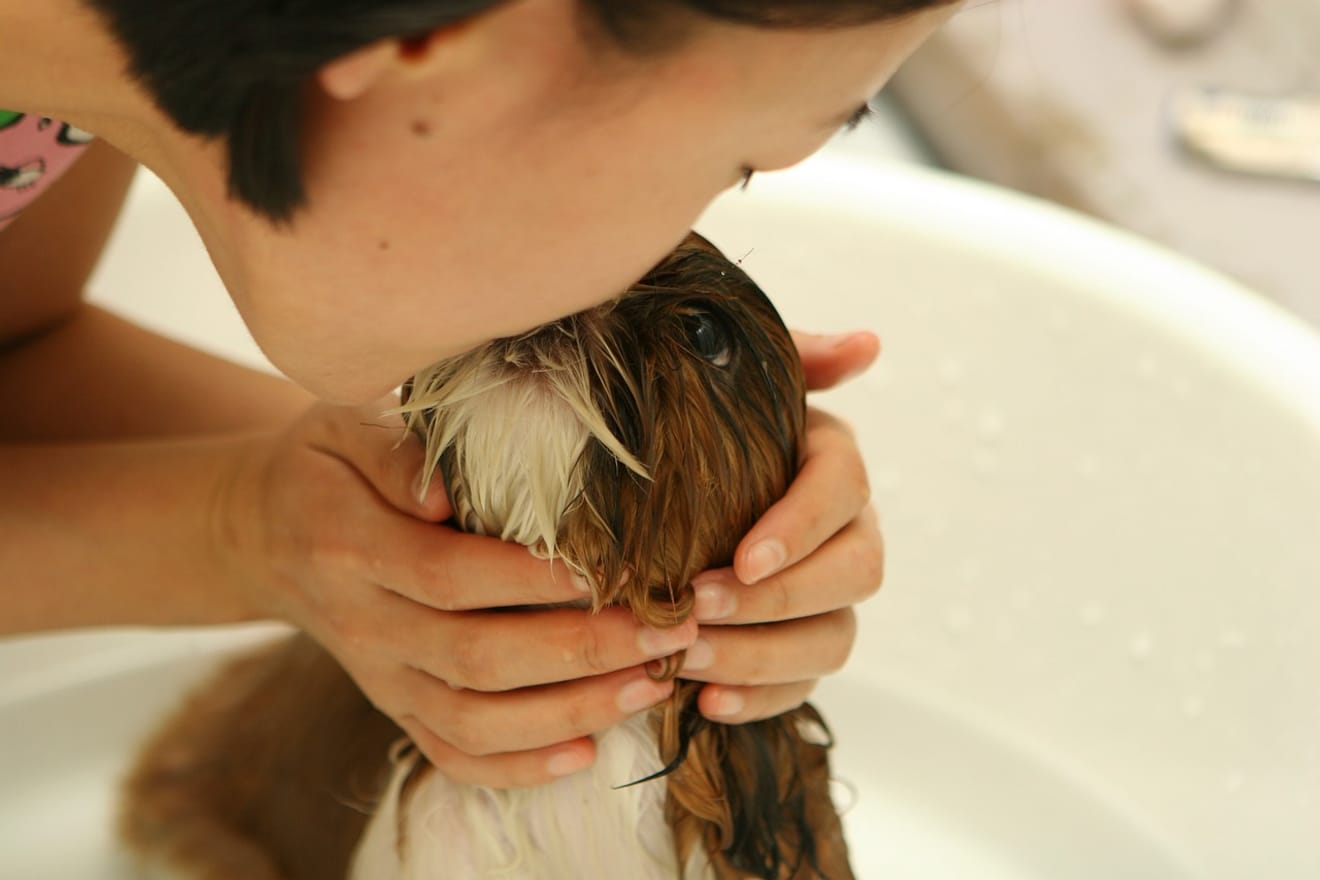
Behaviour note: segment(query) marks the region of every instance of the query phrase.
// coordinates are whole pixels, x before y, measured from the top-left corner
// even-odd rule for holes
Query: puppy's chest
[[[432,769],[417,769],[415,756],[396,765],[387,793],[358,850],[349,880],[431,880],[442,877],[499,877],[503,880],[546,880],[552,878],[629,878],[633,880],[704,880],[712,876],[703,854],[697,852],[680,873],[673,836],[665,818],[666,784],[664,778],[629,786],[659,769],[655,739],[647,716],[638,716],[598,736],[598,759],[591,769],[537,788],[500,790],[454,783]]]

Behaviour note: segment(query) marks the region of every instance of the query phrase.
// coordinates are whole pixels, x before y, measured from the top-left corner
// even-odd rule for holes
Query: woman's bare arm
[[[202,353],[141,329],[83,301],[84,288],[114,224],[135,167],[132,161],[104,143],[94,143],[79,162],[0,236],[0,443],[113,439],[186,435],[288,423],[311,403],[310,397],[288,382]]]

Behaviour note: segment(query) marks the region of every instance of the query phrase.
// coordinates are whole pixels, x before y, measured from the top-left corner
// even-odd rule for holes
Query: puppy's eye
[[[729,340],[722,326],[708,314],[703,312],[693,312],[684,317],[688,338],[695,352],[705,360],[717,367],[727,367],[731,360],[731,349]]]

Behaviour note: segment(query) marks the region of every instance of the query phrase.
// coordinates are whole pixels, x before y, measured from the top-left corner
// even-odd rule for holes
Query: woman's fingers
[[[490,538],[459,532],[444,525],[420,519],[393,503],[407,498],[411,469],[420,466],[420,454],[399,456],[414,462],[404,469],[393,465],[394,479],[371,467],[384,467],[391,433],[348,429],[332,420],[314,425],[318,434],[343,433],[339,447],[311,446],[283,473],[300,478],[304,485],[323,487],[302,516],[304,529],[316,528],[315,545],[307,553],[340,576],[376,584],[425,606],[448,611],[579,601],[588,596],[586,583],[561,564],[551,565],[532,556],[526,548]],[[336,493],[355,483],[357,497],[352,505],[331,505]],[[410,438],[401,451],[420,445]],[[446,510],[449,502],[439,495]],[[376,439],[363,440],[363,433]]]
[[[504,788],[539,786],[587,768],[595,761],[596,749],[594,741],[589,737],[529,751],[485,756],[474,756],[463,752],[436,736],[413,717],[401,718],[401,726],[430,762],[451,780],[465,784]]]
[[[856,636],[856,615],[851,607],[822,615],[773,625],[731,626],[703,628],[701,637],[688,654],[688,658],[697,657],[696,667],[685,665],[680,675],[685,679],[708,682],[698,696],[698,707],[706,718],[725,723],[741,723],[771,717],[791,710],[804,703],[819,678],[838,671],[846,663]]]
[[[685,677],[710,682],[700,697],[702,711],[721,720],[747,720],[784,712],[804,700],[813,680],[842,666],[855,637],[854,603],[875,592],[884,558],[859,451],[846,425],[819,412],[809,412],[803,469],[784,499],[768,511],[739,549],[731,578],[719,572],[699,596],[698,616],[709,617],[710,593],[722,586],[729,605],[723,621],[753,625],[704,626],[698,638],[696,620],[668,630],[647,630],[622,608],[594,614],[574,608],[525,607],[585,600],[587,593],[565,568],[534,559],[524,548],[454,531],[433,521],[449,514],[442,491],[417,502],[414,478],[422,463],[420,444],[402,434],[402,424],[372,413],[320,409],[294,429],[253,483],[265,493],[257,509],[268,529],[247,542],[253,568],[266,567],[272,603],[329,648],[373,701],[404,726],[431,760],[454,779],[490,785],[534,785],[582,768],[595,757],[589,736],[657,704],[673,689],[648,677],[644,664],[688,648]],[[869,359],[864,339],[813,357],[820,377]]]
[[[435,478],[422,499],[417,496],[424,455],[420,440],[405,431],[401,417],[383,414],[386,402],[352,410],[332,411],[332,417],[312,420],[308,446],[324,459],[320,466],[323,471],[341,471],[341,480],[358,481],[364,493],[374,493],[379,503],[338,509],[326,528],[334,540],[322,539],[329,553],[338,545],[345,549],[337,563],[360,562],[360,577],[429,607],[450,611],[579,601],[589,593],[587,583],[561,564],[551,565],[532,556],[525,548],[435,525],[437,520],[448,517],[451,511],[440,480]]]
[[[858,332],[836,335],[822,335],[793,330],[792,335],[802,362],[809,390],[822,390],[833,387],[869,368],[880,355],[880,339],[870,332]]]
[[[883,582],[885,563],[884,543],[875,509],[867,506],[861,514],[801,562],[756,584],[743,584],[730,568],[702,572],[693,581],[696,597],[695,615],[701,623],[722,625],[784,621],[811,616],[859,603],[875,595]]]
[[[322,408],[307,423],[307,436],[304,441],[309,447],[338,460],[355,472],[359,479],[394,509],[423,520],[435,522],[448,518],[452,512],[441,481],[437,478],[422,494],[419,479],[423,471],[424,449],[419,439],[407,431],[401,416],[386,414],[397,402],[394,398],[387,398],[370,405],[352,408]]]
[[[355,626],[347,641],[363,644],[378,638],[376,649],[455,688],[492,693],[600,675],[637,666],[675,654],[691,645],[697,636],[697,622],[690,620],[669,630],[644,627],[624,608],[610,608],[596,614],[574,608],[452,613],[436,612],[387,593],[380,596],[373,609],[364,609],[364,619]]]
[[[686,679],[712,683],[755,687],[815,679],[836,672],[846,663],[856,636],[856,616],[852,606],[828,613],[776,624],[704,627],[698,640],[688,654],[680,675]]]
[[[404,687],[408,708],[398,714],[409,716],[454,748],[474,758],[536,749],[548,743],[562,743],[603,730],[656,705],[672,693],[674,682],[656,682],[640,667],[600,676],[497,694],[456,689],[414,670]]]
[[[860,514],[869,501],[870,487],[865,465],[851,430],[841,421],[819,410],[808,409],[804,464],[784,497],[767,511],[740,544],[735,554],[734,569],[742,583],[756,583],[804,559]]]
[[[598,614],[572,607],[538,608],[541,603],[582,602],[588,595],[564,569],[533,558],[524,548],[462,533],[422,518],[447,511],[447,500],[423,512],[410,499],[414,473],[422,455],[397,425],[368,413],[319,406],[281,435],[255,439],[218,504],[217,532],[235,580],[261,598],[253,604],[294,622],[329,650],[374,704],[408,729],[431,759],[456,778],[491,785],[535,784],[580,768],[595,755],[588,737],[654,705],[672,692],[672,683],[657,684],[646,674],[645,663],[683,650],[697,637],[695,620],[664,631],[642,627],[626,609],[610,609]]]
[[[724,685],[709,685],[702,689],[698,697],[698,707],[701,714],[710,720],[728,724],[739,724],[773,717],[795,709],[806,701],[816,686],[816,680],[758,687],[743,687]]]
[[[370,568],[362,576],[420,604],[439,610],[451,611],[578,602],[589,597],[589,585],[561,563],[550,564],[533,556],[526,548],[496,539],[460,532],[446,526],[422,522],[397,514],[386,517],[377,513],[363,519],[361,527],[370,530],[371,545],[377,549],[369,559]]]

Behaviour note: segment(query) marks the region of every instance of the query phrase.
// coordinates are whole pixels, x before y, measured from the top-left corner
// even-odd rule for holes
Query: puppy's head
[[[592,584],[595,605],[625,604],[647,623],[670,626],[685,617],[693,604],[689,579],[704,568],[728,563],[738,542],[764,510],[784,493],[796,470],[804,427],[804,379],[795,346],[773,306],[751,279],[695,233],[642,280],[616,300],[515,337],[498,340],[424,371],[406,386],[402,410],[426,441],[428,470],[441,472],[460,528],[523,543],[542,555],[559,556]]]

